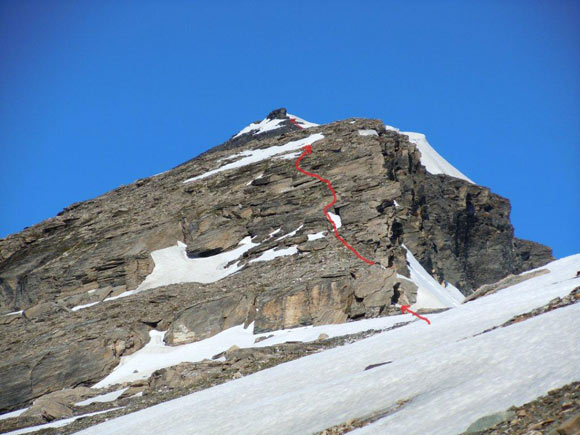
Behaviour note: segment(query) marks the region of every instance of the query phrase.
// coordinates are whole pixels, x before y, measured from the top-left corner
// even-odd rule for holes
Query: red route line
[[[429,319],[418,314],[410,310],[408,305],[403,305],[401,308],[402,315],[403,314],[405,314],[405,310],[406,311],[422,320],[426,321],[429,325],[431,324],[429,320]]]
[[[307,155],[311,154],[312,150],[310,145],[306,145],[301,149],[305,150],[295,162],[296,169],[300,172],[306,175],[317,179],[326,184],[332,193],[334,200],[323,208],[323,212],[332,226],[335,237],[340,241],[360,259],[370,265],[374,265],[375,262],[366,258],[360,254],[344,239],[339,234],[336,225],[329,214],[328,211],[337,201],[336,193],[330,181],[321,177],[320,175],[303,170],[299,165],[301,160]]]
[[[326,183],[333,195],[333,201],[323,208],[323,212],[332,226],[335,237],[340,241],[360,259],[370,265],[374,265],[376,263],[364,257],[359,253],[339,235],[336,225],[328,213],[328,209],[334,205],[337,201],[336,193],[330,181],[321,177],[320,175],[303,170],[299,165],[301,160],[307,155],[312,154],[312,150],[311,145],[307,145],[302,148],[304,151],[295,162],[296,169],[300,172],[306,175],[317,179],[321,182]],[[401,308],[402,315],[408,312],[420,319],[425,321],[430,325],[430,320],[412,311],[411,311],[407,305],[403,305]],[[295,118],[290,118],[290,122],[301,129],[305,128],[297,124]]]

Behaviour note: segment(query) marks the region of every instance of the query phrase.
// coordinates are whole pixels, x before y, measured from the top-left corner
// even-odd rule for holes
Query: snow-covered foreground
[[[477,336],[480,332],[503,323],[515,315],[530,311],[568,293],[580,283],[574,276],[580,268],[580,254],[548,264],[550,272],[439,314],[430,315],[431,323],[415,322],[403,327],[381,333],[361,341],[299,359],[202,391],[97,425],[82,432],[86,434],[136,434],[155,433],[192,434],[235,433],[239,434],[312,433],[357,417],[362,417],[394,407],[400,399],[409,401],[397,411],[358,431],[362,433],[415,434],[451,434],[461,432],[478,417],[527,402],[552,389],[580,379],[580,304],[573,305]],[[392,363],[365,371],[368,365],[388,361]],[[409,315],[390,318],[393,322],[414,319]],[[330,326],[318,327],[330,334]],[[257,345],[272,344],[265,341]]]

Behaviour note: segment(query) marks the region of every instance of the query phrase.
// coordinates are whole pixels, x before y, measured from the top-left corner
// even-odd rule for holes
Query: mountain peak
[[[268,114],[267,119],[287,119],[287,109],[285,108],[280,108],[272,111]]]

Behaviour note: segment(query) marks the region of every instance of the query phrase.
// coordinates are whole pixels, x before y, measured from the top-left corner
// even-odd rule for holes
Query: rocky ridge
[[[18,408],[41,396],[63,388],[93,384],[108,374],[121,358],[145,346],[150,329],[167,330],[166,343],[176,345],[204,339],[234,325],[253,323],[256,333],[311,324],[336,323],[399,312],[396,303],[415,303],[417,288],[408,278],[404,244],[434,277],[457,287],[466,295],[483,285],[544,264],[552,259],[549,248],[515,238],[509,219],[509,201],[482,187],[457,178],[427,173],[417,148],[404,134],[384,127],[382,121],[356,118],[303,129],[283,109],[271,113],[267,119],[279,119],[281,127],[257,135],[253,129],[167,172],[123,186],[97,198],[70,206],[53,218],[0,241],[0,297],[3,357],[0,365],[1,411]],[[189,259],[210,259],[237,249],[247,236],[253,245],[232,262],[240,271],[215,282],[170,284],[137,293],[130,292],[142,286],[156,266],[151,254],[182,242]],[[203,177],[208,173],[250,155],[294,142],[307,141],[315,135],[323,136],[312,144],[314,152],[301,165],[332,180],[339,199],[333,211],[342,220],[341,235],[365,256],[379,263],[370,267],[360,261],[330,234],[330,225],[320,210],[332,200],[326,186],[298,173],[293,165],[299,149]],[[282,251],[292,255],[274,257]],[[272,260],[259,261],[265,255]]]

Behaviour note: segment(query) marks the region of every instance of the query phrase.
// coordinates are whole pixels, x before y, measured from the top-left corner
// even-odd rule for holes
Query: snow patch
[[[296,141],[292,141],[284,145],[274,146],[268,148],[242,151],[242,152],[226,158],[228,160],[233,158],[237,159],[236,161],[229,163],[218,168],[204,173],[198,176],[193,177],[186,180],[182,183],[187,183],[208,177],[224,171],[245,166],[265,160],[279,154],[284,154],[301,148],[306,145],[310,145],[319,140],[323,139],[323,135],[319,133],[309,135],[311,136]]]
[[[81,418],[83,418],[100,414],[111,412],[116,410],[123,409],[123,407],[119,407],[101,411],[99,411],[85,414],[55,421],[41,425],[33,426],[9,432],[5,435],[13,435],[24,434],[38,431],[50,428],[58,428],[66,426]]]
[[[247,235],[239,244],[237,248],[212,256],[201,258],[189,258],[186,253],[186,245],[180,242],[175,246],[151,252],[155,265],[154,269],[137,288],[136,292],[167,285],[190,282],[207,283],[212,283],[220,280],[240,270],[239,262],[228,266],[229,263],[237,259],[246,252],[259,244],[251,242],[251,237]]]
[[[263,262],[272,260],[275,258],[283,256],[288,256],[293,255],[298,253],[296,245],[290,247],[281,249],[277,249],[273,248],[265,251],[257,258],[250,260],[250,263],[259,262]]]
[[[128,390],[128,388],[125,388],[97,396],[75,403],[75,406],[87,406],[94,403],[101,403],[110,402],[118,399],[124,392]]]
[[[331,212],[328,212],[328,216],[329,215],[336,226],[337,230],[339,228],[341,228],[342,224],[340,216],[337,215]]]
[[[247,183],[245,184],[248,186],[252,184],[252,182],[261,178],[262,178],[263,174],[264,173],[260,173],[258,176]]]
[[[295,121],[295,123],[305,129],[318,126],[320,124],[313,123],[296,116],[288,113],[287,116],[291,119],[293,118]]]
[[[71,311],[77,311],[83,309],[88,308],[95,305],[99,303],[101,301],[96,301],[98,302],[94,302],[86,304],[76,306],[71,309]]]
[[[325,231],[324,231],[317,233],[313,234],[309,234],[307,235],[308,239],[308,241],[311,241],[319,239],[324,238]]]
[[[19,416],[28,410],[30,408],[25,408],[19,410],[13,411],[3,414],[0,415],[0,420],[4,420],[10,418],[14,418]]]
[[[281,124],[294,118],[294,124],[295,124],[303,128],[303,129],[318,126],[318,124],[313,123],[291,114],[287,113],[287,117],[282,119],[270,119],[266,118],[261,121],[256,123],[252,123],[247,126],[235,135],[232,138],[236,138],[244,134],[250,133],[254,136],[270,131],[281,128],[282,126]]]
[[[266,118],[258,123],[252,123],[247,126],[238,132],[238,133],[232,137],[236,138],[244,134],[251,133],[254,135],[258,135],[262,133],[280,128],[280,124],[287,120],[285,119],[270,119]]]
[[[458,289],[451,285],[443,287],[426,271],[416,259],[407,247],[403,245],[406,251],[406,258],[409,268],[411,279],[418,287],[417,302],[410,307],[415,310],[422,308],[447,308],[459,306],[465,297],[462,294]]]
[[[362,129],[357,131],[360,136],[378,136],[378,132],[376,130],[372,129]]]
[[[292,237],[297,234],[297,232],[301,230],[302,229],[304,225],[302,224],[295,230],[294,230],[291,232],[276,239],[276,241],[279,241],[289,237]]]
[[[301,151],[297,151],[299,152],[294,152],[292,153],[275,156],[277,158],[285,160],[290,160],[298,158],[302,153]]]

